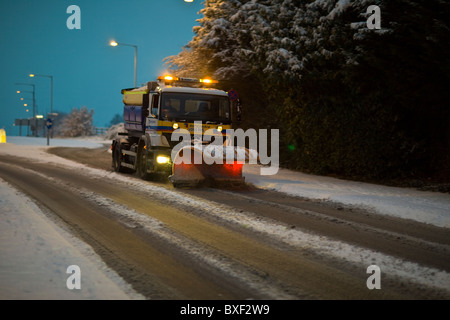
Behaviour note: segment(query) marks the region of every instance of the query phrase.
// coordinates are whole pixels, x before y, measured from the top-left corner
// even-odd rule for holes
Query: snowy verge
[[[276,175],[263,176],[259,174],[261,168],[256,165],[245,165],[243,171],[246,181],[262,189],[272,190],[300,197],[332,202],[362,208],[374,213],[387,215],[435,225],[436,226],[450,228],[450,194],[422,191],[410,188],[403,188],[386,186],[306,174],[281,168]]]
[[[106,266],[90,247],[71,235],[49,219],[36,204],[5,181],[0,178],[0,206],[2,210],[0,222],[0,299],[7,300],[11,299],[26,300],[64,300],[68,299],[79,300],[100,300],[113,299],[117,300],[144,299],[136,293],[113,271]],[[67,272],[67,268],[72,265],[80,266],[81,276],[81,289],[68,289],[66,282],[72,274]]]
[[[29,146],[52,147],[72,147],[95,148],[100,148],[107,144],[111,144],[111,140],[106,140],[100,136],[95,136],[75,138],[53,138],[49,139],[49,145],[47,146],[47,138],[43,137],[34,137],[8,136],[6,139],[7,144],[10,144],[24,146]]]

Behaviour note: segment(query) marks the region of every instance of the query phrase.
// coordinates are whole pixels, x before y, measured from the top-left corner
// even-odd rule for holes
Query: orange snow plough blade
[[[224,158],[222,163],[214,163],[209,153],[194,147],[183,147],[177,154],[174,160],[172,174],[169,179],[175,187],[193,187],[207,184],[215,186],[222,185],[226,185],[239,186],[245,184],[245,179],[242,174],[243,162],[235,160],[227,162]]]

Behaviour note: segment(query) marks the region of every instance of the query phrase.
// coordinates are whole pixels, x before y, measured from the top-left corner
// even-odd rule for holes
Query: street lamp
[[[50,78],[51,85],[50,96],[51,103],[50,104],[50,113],[53,113],[53,76],[51,75],[45,75],[33,74],[29,74],[29,77],[45,77]]]
[[[17,91],[17,93],[32,93],[32,91]],[[33,100],[31,99],[26,98],[28,99],[26,99],[22,97],[20,99],[23,103],[25,99],[26,100]],[[24,105],[25,107],[28,107],[28,103],[24,103]],[[27,108],[26,111],[27,112],[29,112],[29,109]]]
[[[15,85],[23,85],[30,86],[34,89],[31,91],[22,91],[18,90],[16,91],[18,94],[27,92],[32,93],[33,111],[33,119],[37,118],[36,117],[36,109],[35,88],[35,84],[25,83],[15,83]],[[37,132],[36,128],[32,128],[32,130],[33,136],[37,136]],[[28,113],[28,108],[27,111]]]
[[[16,83],[16,85],[23,85],[32,86],[33,90],[31,91],[19,91],[18,89],[17,93],[25,92],[29,92],[32,93],[33,109],[33,119],[36,115],[36,111],[35,98],[35,86],[34,84],[24,83]]]
[[[129,46],[134,47],[135,54],[134,57],[134,86],[136,89],[137,85],[137,45],[127,44],[123,43],[119,43],[114,40],[113,40],[111,41],[110,42],[110,46],[111,46],[115,47],[119,45],[124,46]]]

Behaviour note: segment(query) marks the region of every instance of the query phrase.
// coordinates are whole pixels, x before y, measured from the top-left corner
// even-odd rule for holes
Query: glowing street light
[[[34,93],[31,91],[18,91],[18,93]],[[33,100],[31,99],[26,98],[28,99],[26,99],[22,97],[19,99],[23,102],[26,102],[23,100]],[[24,107],[28,107],[28,103],[24,103]],[[29,109],[26,109],[26,112],[29,112]]]
[[[129,46],[134,47],[135,52],[134,59],[134,86],[136,89],[137,85],[137,47],[138,49],[137,45],[121,43],[116,42],[115,40],[111,40],[109,44],[114,47],[115,47],[119,45],[124,46]]]
[[[35,95],[35,86],[34,84],[24,83],[15,83],[15,85],[23,85],[32,86],[33,90],[31,91],[22,91],[18,90],[16,91],[18,94],[28,92],[32,93],[33,109],[33,117],[35,117],[36,113],[36,107],[35,100],[36,102]]]

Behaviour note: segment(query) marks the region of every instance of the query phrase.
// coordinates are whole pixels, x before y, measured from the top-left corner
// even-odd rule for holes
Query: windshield
[[[160,119],[172,121],[189,121],[200,120],[205,123],[225,123],[230,121],[230,106],[228,97],[215,95],[182,93],[164,93],[162,96]]]

